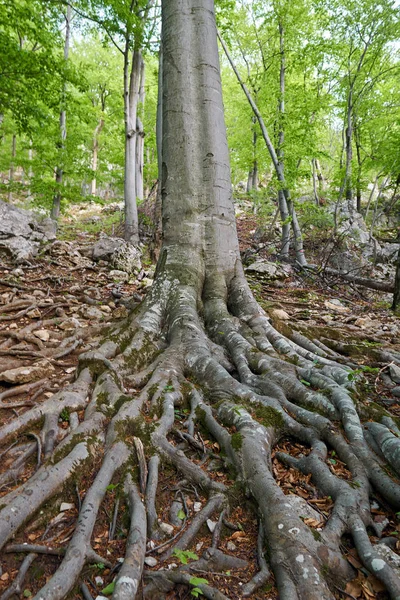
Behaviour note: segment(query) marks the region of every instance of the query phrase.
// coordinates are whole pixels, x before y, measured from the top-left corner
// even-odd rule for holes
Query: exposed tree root
[[[260,521],[256,552],[259,570],[240,588],[242,597],[250,597],[271,578],[272,569],[282,600],[334,598],[337,588],[343,589],[356,573],[343,554],[342,537],[349,534],[365,568],[383,582],[391,598],[400,598],[400,581],[391,567],[376,553],[367,531],[373,524],[369,499],[373,493],[396,509],[400,508],[400,487],[396,476],[387,474],[386,464],[400,474],[398,427],[395,418],[383,409],[367,416],[353,403],[350,367],[335,360],[341,355],[300,335],[284,336],[275,329],[252,298],[243,279],[231,286],[229,307],[221,298],[204,302],[202,322],[191,290],[183,286],[155,286],[147,300],[122,326],[114,329],[98,350],[81,354],[78,378],[50,398],[26,410],[0,428],[3,456],[10,460],[10,477],[0,483],[11,487],[1,499],[0,538],[2,547],[15,536],[21,540],[20,530],[69,482],[85,472],[94,473],[77,514],[73,535],[65,546],[16,543],[5,547],[6,552],[29,552],[5,600],[18,589],[37,554],[53,554],[63,559],[54,574],[35,596],[35,600],[62,600],[78,587],[85,598],[92,594],[81,577],[87,562],[109,563],[92,549],[94,527],[111,482],[120,487],[120,498],[130,509],[124,562],[115,578],[114,600],[134,599],[139,589],[149,599],[157,588],[158,598],[177,585],[192,587],[191,579],[242,568],[217,548],[229,519],[232,485],[225,477],[223,483],[203,467],[206,461],[216,460],[242,484]],[[271,454],[278,442],[291,438],[309,449],[303,455],[275,454],[281,462],[309,476],[321,495],[333,498],[331,515],[318,535],[300,516],[275,479]],[[158,519],[159,469],[168,464],[183,476],[175,496],[182,511],[181,526],[166,534]],[[159,567],[192,546],[200,531],[211,520],[215,527],[209,549],[200,560],[171,569],[144,571],[145,556],[156,556]],[[348,481],[331,472],[327,450],[333,450],[349,471]],[[228,597],[213,585],[202,582],[197,585],[206,598],[220,599]],[[204,499],[197,514],[187,507],[188,488],[195,497]],[[110,540],[115,534],[120,505],[119,498],[110,517]],[[63,410],[70,411],[70,430],[60,431],[58,419]],[[43,381],[15,387],[15,395],[32,392],[42,385]],[[18,445],[11,441],[24,433],[32,435],[35,441]],[[219,446],[221,453],[206,447],[200,431]],[[182,422],[176,415],[184,408],[186,417]],[[10,390],[2,398],[15,396]],[[36,468],[30,462],[36,454]]]

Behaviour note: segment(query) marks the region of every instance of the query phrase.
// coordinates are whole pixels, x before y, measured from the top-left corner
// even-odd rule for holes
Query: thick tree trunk
[[[0,427],[0,439],[5,455],[20,432],[44,422],[41,436],[46,442],[46,462],[32,475],[31,464],[17,485],[0,499],[0,545],[17,533],[25,540],[22,528],[67,482],[83,473],[85,496],[79,508],[72,537],[64,549],[57,548],[62,562],[33,599],[58,600],[69,597],[75,585],[88,562],[105,563],[91,548],[97,516],[110,485],[124,489],[121,499],[130,522],[122,568],[113,567],[114,581],[113,600],[133,600],[137,597],[167,599],[177,584],[193,588],[192,573],[210,572],[217,584],[236,559],[218,548],[236,489],[230,478],[219,479],[190,451],[193,446],[210,457],[202,437],[196,437],[200,426],[222,451],[225,464],[253,501],[259,525],[258,540],[253,543],[259,554],[259,573],[243,586],[243,597],[248,597],[270,577],[263,545],[282,600],[333,600],[356,573],[342,554],[342,536],[351,537],[363,567],[383,581],[392,599],[400,598],[400,581],[391,566],[378,556],[367,532],[373,524],[369,498],[400,508],[400,485],[382,468],[386,460],[399,473],[397,426],[388,411],[355,405],[351,392],[354,373],[345,358],[287,328],[288,338],[275,329],[251,293],[243,273],[236,230],[224,119],[213,0],[163,0],[163,133],[162,156],[163,243],[153,285],[146,298],[120,326],[111,325],[99,348],[81,354],[78,378],[66,388]],[[330,518],[315,530],[276,479],[272,460],[304,474],[304,489],[331,500]],[[183,526],[157,546],[159,499],[176,500],[175,488],[182,498]],[[198,561],[174,567],[166,562],[177,551],[195,547],[197,532],[215,514],[213,539],[202,530],[201,536],[210,546]],[[52,453],[59,415],[64,409],[71,411],[71,431]],[[158,483],[158,472],[164,462],[180,473],[176,487]],[[227,600],[227,596],[202,579],[199,587],[205,598]],[[303,447],[302,453],[271,452],[280,441],[290,449],[294,440]],[[144,571],[145,555],[158,551],[156,569]],[[10,546],[8,552],[40,551],[42,544]],[[327,450],[346,466],[335,472]],[[189,410],[183,423],[175,414],[187,406]],[[203,508],[197,514],[191,507],[197,496]],[[385,366],[400,357],[383,353]],[[247,576],[246,565],[241,564],[243,578]],[[174,444],[171,436],[177,436],[181,443]]]
[[[393,297],[392,310],[396,311],[398,307],[400,304],[400,246],[399,249],[396,264],[395,278],[394,291]]]
[[[66,123],[66,113],[65,102],[66,86],[64,82],[61,97],[61,107],[59,123],[60,129],[60,141],[59,145],[60,151],[59,163],[56,168],[55,180],[57,188],[57,190],[53,198],[52,210],[51,211],[51,218],[56,221],[58,220],[60,212],[62,194],[61,193],[60,188],[63,182],[64,160],[63,154],[65,149],[65,142],[67,134]],[[65,26],[64,59],[66,62],[69,58],[70,36],[70,32],[72,12],[72,6],[68,2],[67,7]]]

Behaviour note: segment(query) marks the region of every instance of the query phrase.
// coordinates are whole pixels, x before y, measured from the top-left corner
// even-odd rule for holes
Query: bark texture
[[[384,470],[386,460],[398,474],[398,428],[390,413],[382,409],[363,414],[353,403],[351,369],[341,356],[288,329],[286,336],[273,328],[267,315],[254,299],[244,276],[240,259],[231,192],[228,150],[225,131],[213,0],[163,0],[163,129],[162,162],[163,244],[153,286],[143,303],[120,326],[111,328],[98,349],[81,354],[79,376],[68,387],[0,429],[0,442],[5,445],[16,435],[42,421],[42,439],[55,438],[53,431],[63,408],[78,415],[67,434],[36,472],[1,498],[0,541],[3,547],[64,484],[89,466],[92,479],[79,509],[72,538],[61,552],[62,562],[34,600],[60,600],[67,597],[79,580],[85,563],[107,562],[92,549],[92,534],[105,494],[112,481],[123,486],[130,519],[123,564],[116,575],[112,599],[166,598],[176,585],[191,588],[193,572],[221,573],[243,564],[235,557],[226,555],[218,549],[221,527],[232,527],[229,518],[232,491],[228,482],[219,482],[191,455],[192,448],[204,449],[199,431],[204,428],[223,451],[225,464],[253,501],[259,522],[258,557],[259,573],[243,587],[243,597],[248,597],[274,573],[281,600],[318,600],[335,598],[335,592],[354,577],[354,570],[342,555],[342,536],[351,536],[365,569],[383,581],[391,598],[400,599],[400,582],[390,565],[377,555],[366,530],[373,524],[369,498],[373,494],[399,509],[400,489],[397,477]],[[272,465],[272,449],[283,440],[295,440],[305,447],[303,454],[278,453],[279,461],[305,474],[323,494],[331,497],[333,506],[329,520],[315,533],[278,484]],[[157,519],[160,468],[166,464],[180,472],[181,481],[177,488],[185,515],[182,527],[164,542]],[[201,528],[214,514],[217,522],[210,547],[198,561],[169,570],[163,564],[175,551],[188,549]],[[349,471],[347,480],[331,471],[327,458],[328,450],[333,450]],[[190,515],[184,500],[187,489],[205,498],[200,511]],[[198,586],[205,597],[223,600],[228,596],[202,580]],[[176,412],[183,407],[190,409],[183,428],[177,431]],[[158,558],[158,570],[144,570],[145,552]],[[52,550],[36,544],[23,547],[32,554]],[[7,551],[21,551],[21,547],[9,546]],[[390,361],[399,363],[399,356],[390,356]]]

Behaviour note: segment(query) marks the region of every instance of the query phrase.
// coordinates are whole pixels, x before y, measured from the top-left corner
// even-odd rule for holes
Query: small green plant
[[[173,555],[177,557],[180,562],[185,565],[188,564],[189,560],[198,560],[198,555],[193,552],[189,550],[184,551],[177,548],[175,549],[174,550]]]
[[[112,582],[104,588],[101,592],[102,594],[106,595],[110,595],[113,593],[115,586],[115,582]]]
[[[70,420],[70,414],[68,409],[66,408],[65,408],[61,411],[60,416],[61,421],[70,423],[69,422]]]
[[[105,564],[101,562],[97,563],[95,563],[91,565],[90,564],[90,568],[101,570],[104,570],[105,568]]]
[[[202,590],[197,586],[204,584],[208,584],[208,580],[203,578],[197,577],[192,577],[189,582],[193,587],[190,592],[192,596],[197,598],[200,595],[202,595]]]

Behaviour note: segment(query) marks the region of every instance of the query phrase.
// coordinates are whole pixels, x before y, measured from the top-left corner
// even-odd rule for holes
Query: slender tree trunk
[[[125,125],[125,163],[124,186],[125,218],[125,240],[135,244],[139,242],[138,218],[136,198],[136,151],[138,134],[137,127],[137,111],[139,99],[141,72],[142,58],[140,49],[134,49],[131,63],[129,71],[129,40],[127,35],[125,48],[124,65],[124,80],[125,84],[124,95]]]
[[[11,202],[13,197],[12,191],[11,189],[14,179],[15,165],[14,163],[16,155],[16,136],[14,133],[12,137],[11,154],[11,159],[9,173],[9,184],[10,186],[8,194],[8,201]]]
[[[315,202],[318,207],[320,203],[318,191],[317,186],[317,177],[316,172],[317,174],[316,163],[316,159],[312,159],[311,164],[312,174],[313,190]]]
[[[227,47],[219,33],[218,38],[233,70],[259,123],[263,138],[270,155],[276,174],[278,180],[284,193],[279,193],[278,200],[281,214],[282,226],[282,244],[281,253],[284,258],[288,254],[287,240],[290,236],[290,223],[288,223],[288,218],[284,215],[289,215],[295,239],[296,260],[302,267],[307,264],[304,254],[302,236],[296,213],[290,198],[290,192],[287,186],[280,162],[270,138],[261,114],[250,93],[243,81],[231,57]]]
[[[59,163],[56,169],[55,179],[57,190],[53,198],[53,203],[51,213],[51,218],[56,221],[59,219],[62,194],[60,189],[63,181],[64,161],[65,142],[67,134],[66,123],[66,110],[65,106],[66,98],[66,85],[64,81],[61,96],[61,108],[59,122],[60,129],[59,158]],[[70,32],[72,12],[72,5],[68,2],[65,23],[66,28],[65,31],[64,54],[64,61],[67,61],[69,57],[70,39]]]
[[[156,124],[157,163],[158,169],[157,191],[154,209],[154,231],[151,246],[151,254],[154,259],[158,259],[158,254],[161,243],[162,229],[162,149],[163,127],[163,62],[162,43],[161,41],[159,52],[158,86]]]
[[[318,159],[314,159],[315,161],[315,165],[317,173],[319,191],[319,195],[321,195],[325,190],[326,184],[322,171],[320,163]]]
[[[144,194],[143,190],[144,184],[144,140],[145,134],[142,121],[138,113],[137,120],[137,126],[136,128],[137,132],[136,153],[136,163],[135,167],[136,169],[135,181],[136,187],[136,196],[138,200],[143,200]],[[139,95],[138,103],[142,113],[144,112],[145,92],[145,64],[143,59],[141,65]]]
[[[94,196],[96,195],[97,182],[96,179],[96,174],[98,166],[98,159],[99,137],[101,132],[104,126],[104,120],[105,119],[101,118],[94,131],[93,139],[92,160],[92,165],[93,177],[91,183],[91,195]]]
[[[362,170],[361,147],[360,138],[359,125],[354,127],[354,138],[356,147],[357,165],[356,190],[356,208],[357,212],[361,213],[361,186]]]

